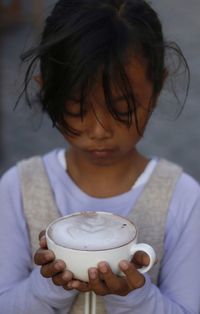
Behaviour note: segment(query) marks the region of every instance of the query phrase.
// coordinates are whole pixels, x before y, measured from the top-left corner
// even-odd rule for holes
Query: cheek
[[[142,135],[144,133],[145,129],[150,117],[150,112],[146,109],[141,107],[137,112],[137,117],[139,132]],[[136,124],[135,121],[135,117],[133,117],[133,123]]]
[[[81,135],[76,135],[78,136],[73,135],[69,135],[63,134],[64,137],[68,144],[74,146],[78,146],[79,143],[81,139]]]
[[[69,143],[72,142],[77,141],[78,138],[84,133],[85,127],[84,120],[83,120],[79,117],[72,117],[67,116],[64,120],[66,124],[66,127],[67,128],[63,127],[63,132],[61,126],[60,131],[64,137]],[[67,131],[67,129],[72,131],[70,134],[70,132],[66,133]],[[74,134],[78,133],[76,134],[78,135],[73,135],[73,132],[74,132]]]
[[[82,129],[84,124],[82,119],[79,117],[73,117],[67,116],[66,118],[65,116],[65,121],[68,126],[70,127],[78,130],[79,129],[81,130]]]
[[[125,125],[118,127],[118,131],[115,133],[115,137],[122,147],[123,145],[124,149],[126,146],[127,148],[131,147],[136,144],[139,140],[141,136],[139,134],[136,128],[134,121],[133,122],[130,128],[127,128]]]

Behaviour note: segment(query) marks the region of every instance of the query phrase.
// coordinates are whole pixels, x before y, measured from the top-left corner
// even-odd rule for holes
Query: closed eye
[[[122,116],[127,116],[133,113],[134,110],[140,106],[140,104],[138,100],[134,95],[134,98],[131,94],[126,96],[121,96],[113,100],[113,106],[115,111],[117,115]],[[131,108],[129,107],[128,102],[132,105]]]
[[[81,114],[83,113],[79,112],[74,113],[76,112],[71,112],[67,110],[65,110],[65,115],[70,116],[75,118],[79,118],[83,115]]]
[[[80,100],[71,99],[66,102],[65,110],[65,114],[72,117],[77,118],[83,117],[86,113],[86,110],[84,109],[81,110]]]
[[[114,110],[117,115],[122,117],[126,117],[133,114],[133,113],[135,109],[133,104],[130,108],[128,105],[127,101],[125,100],[117,102],[114,105]],[[137,103],[135,104],[136,108],[138,108],[139,104]]]

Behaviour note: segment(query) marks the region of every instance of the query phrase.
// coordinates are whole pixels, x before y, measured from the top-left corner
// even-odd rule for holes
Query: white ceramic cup
[[[110,266],[112,270],[115,274],[122,275],[119,268],[119,262],[122,260],[126,260],[130,261],[135,253],[138,251],[143,251],[147,253],[150,259],[149,265],[138,269],[142,274],[149,271],[154,264],[156,259],[156,255],[154,249],[149,245],[145,243],[137,243],[137,237],[138,233],[136,227],[131,221],[126,218],[106,212],[79,212],[62,217],[52,222],[46,229],[47,248],[53,251],[57,259],[61,259],[66,263],[67,269],[71,271],[75,278],[86,282],[89,280],[88,275],[88,269],[92,267],[97,267],[98,263],[105,260]]]

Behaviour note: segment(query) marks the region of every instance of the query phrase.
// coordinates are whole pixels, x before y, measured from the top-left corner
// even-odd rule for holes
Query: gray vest
[[[128,217],[135,223],[139,231],[138,242],[144,242],[149,244],[155,249],[158,261],[149,272],[152,282],[157,285],[159,282],[159,272],[163,254],[164,233],[167,213],[176,183],[182,173],[182,169],[176,165],[161,158],[151,176]],[[50,222],[59,217],[59,212],[56,205],[54,195],[47,176],[41,157],[37,156],[20,162],[18,166],[20,176],[22,192],[23,206],[29,232],[31,249],[33,257],[38,247],[38,236],[41,231],[45,229]],[[92,303],[96,298],[96,305],[97,309],[96,313],[102,314],[106,312],[103,302],[103,297],[96,297],[92,292],[85,295],[79,294],[74,303],[71,314],[84,314],[84,297],[89,298]]]

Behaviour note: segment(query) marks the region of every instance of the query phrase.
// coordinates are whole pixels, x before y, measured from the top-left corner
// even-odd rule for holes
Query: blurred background
[[[35,43],[38,37],[45,18],[56,2],[53,0],[0,0],[0,175],[19,160],[37,154],[42,154],[54,148],[66,145],[61,135],[52,127],[48,118],[30,110],[23,102],[14,110],[15,104],[21,88],[23,75],[20,65],[20,54]],[[200,169],[199,165],[200,153],[200,58],[200,18],[200,0],[164,0],[160,1],[152,0],[152,5],[157,11],[163,23],[163,28],[166,39],[176,41],[182,49],[190,68],[191,74],[191,85],[186,105],[180,117],[175,120],[163,108],[169,108],[169,113],[177,107],[176,100],[167,91],[163,92],[160,98],[160,108],[151,119],[143,139],[139,145],[139,149],[148,155],[159,155],[182,165],[187,172],[200,181]],[[184,81],[181,88],[177,88],[179,98],[183,100],[186,86]]]

